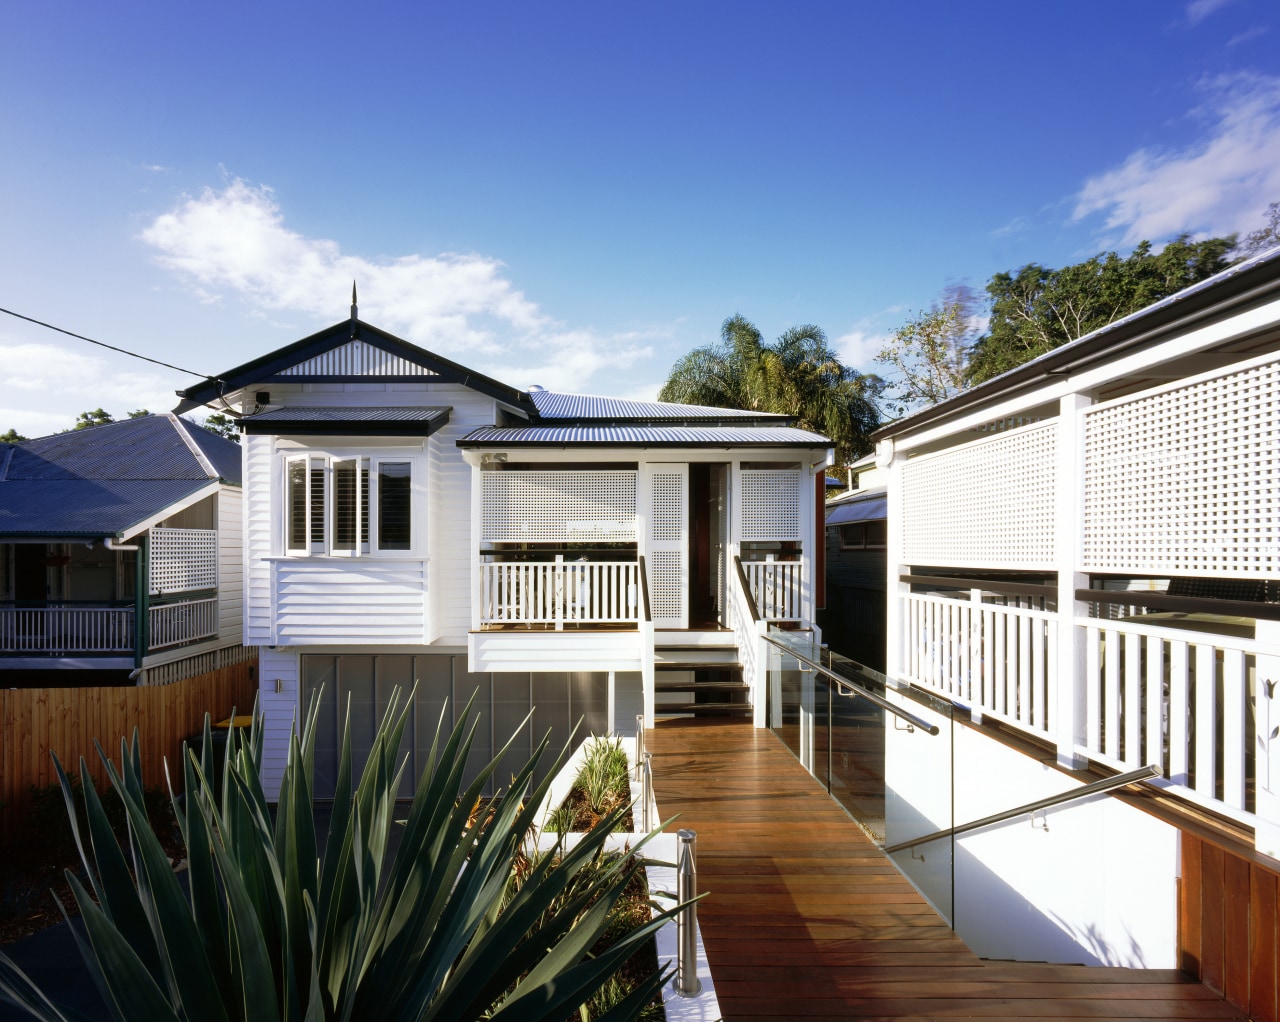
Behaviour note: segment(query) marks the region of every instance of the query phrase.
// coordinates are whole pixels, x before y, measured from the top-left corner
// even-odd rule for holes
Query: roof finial
[[[353,339],[358,336],[358,303],[357,296],[356,281],[353,280],[352,292],[351,315],[351,331],[350,335]]]

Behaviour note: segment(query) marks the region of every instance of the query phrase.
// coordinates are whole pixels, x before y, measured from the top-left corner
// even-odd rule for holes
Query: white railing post
[[[1280,858],[1280,735],[1280,656],[1258,654],[1255,659],[1256,725],[1258,744],[1255,766],[1256,778],[1256,807],[1255,848],[1274,858]],[[1280,649],[1280,621],[1259,620],[1256,626],[1256,639],[1271,649]]]
[[[1075,619],[1087,617],[1087,604],[1075,600],[1075,591],[1088,586],[1088,577],[1079,570],[1083,562],[1084,500],[1084,411],[1091,403],[1086,394],[1066,394],[1061,398],[1058,421],[1055,520],[1055,552],[1057,584],[1056,658],[1049,664],[1048,703],[1052,708],[1053,731],[1058,763],[1065,768],[1080,768],[1086,764],[1079,750],[1086,736],[1087,681],[1085,675],[1086,637],[1083,629],[1076,626]]]

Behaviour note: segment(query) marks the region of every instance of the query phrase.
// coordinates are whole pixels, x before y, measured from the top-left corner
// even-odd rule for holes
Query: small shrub
[[[584,790],[591,810],[598,815],[603,815],[629,800],[628,767],[627,757],[620,738],[610,740],[598,737],[589,740],[590,744],[575,783]]]

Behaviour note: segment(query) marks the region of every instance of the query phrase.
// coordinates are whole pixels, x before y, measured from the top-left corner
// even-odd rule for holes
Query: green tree
[[[14,444],[30,439],[20,434],[15,429],[11,428],[5,433],[0,436],[0,442]]]
[[[224,413],[216,412],[207,416],[203,424],[203,428],[217,435],[235,442],[240,443],[240,434],[235,420]]]
[[[1272,202],[1264,215],[1266,221],[1262,227],[1246,235],[1239,247],[1240,257],[1247,258],[1280,244],[1280,202]]]
[[[739,314],[723,321],[720,343],[695,349],[676,362],[658,396],[662,401],[794,415],[800,427],[818,432],[834,439],[840,460],[853,460],[870,449],[869,435],[881,422],[876,402],[883,384],[876,375],[864,375],[844,366],[817,325],[800,325],[787,330],[772,344],[765,344],[758,328]]]
[[[505,796],[485,812],[471,812],[511,743],[465,784],[475,724],[469,710],[451,734],[438,733],[409,809],[395,804],[406,761],[398,752],[413,702],[394,690],[358,782],[354,785],[349,721],[342,739],[328,836],[317,832],[312,794],[319,705],[314,700],[301,732],[293,734],[277,807],[271,810],[260,784],[264,724],[258,716],[245,736],[232,732],[217,785],[207,716],[202,746],[183,758],[185,798],[172,800],[187,855],[187,891],[180,884],[146,816],[137,731],[130,749],[123,740],[119,765],[101,756],[128,822],[128,842],[118,845],[86,764],[79,766],[88,829],[77,822],[76,799],[60,764],[56,764],[85,871],[67,875],[88,932],[79,951],[116,1020],[344,1022],[365,1019],[564,1021],[589,1000],[676,909],[659,913],[653,921],[620,920],[612,909],[644,863],[637,855],[606,857],[603,845],[628,806],[612,811],[571,849],[559,843],[552,854],[530,856],[525,845],[552,780],[534,781],[545,743],[518,769]],[[69,1018],[0,952],[0,997],[49,1022]],[[636,1018],[670,973],[662,969],[608,1011],[608,1022]],[[388,852],[391,830],[399,827],[399,848]],[[606,949],[596,945],[605,932],[616,938]]]
[[[876,361],[889,367],[884,397],[892,402],[898,415],[915,407],[935,405],[961,391],[966,382],[970,349],[975,339],[977,323],[980,317],[980,300],[970,287],[958,284],[948,287],[930,309],[914,316],[896,330],[893,338],[876,357]]]
[[[130,419],[136,419],[146,417],[152,414],[148,409],[142,408],[127,413],[127,417]]]
[[[1014,273],[995,274],[986,287],[991,300],[991,317],[988,331],[971,350],[968,382],[980,383],[1059,346],[1105,326],[1228,267],[1236,236],[1193,241],[1185,234],[1166,245],[1159,253],[1153,253],[1151,243],[1143,241],[1124,259],[1112,251],[1057,270],[1030,263]]]
[[[116,419],[100,407],[94,410],[81,412],[78,416],[72,428],[74,430],[81,430],[103,424],[112,423]]]

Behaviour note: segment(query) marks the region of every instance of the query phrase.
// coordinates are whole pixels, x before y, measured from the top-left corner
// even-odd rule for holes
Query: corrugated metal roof
[[[221,478],[238,485],[240,478],[240,451],[238,445],[167,414],[122,421],[23,442],[10,449],[6,472],[0,480],[0,536],[113,535],[153,516]],[[188,444],[188,439],[201,450],[217,474],[211,474]]]
[[[863,521],[883,519],[887,517],[887,498],[883,493],[859,500],[844,501],[829,509],[826,516],[826,525],[848,524]]]
[[[651,402],[530,389],[529,395],[542,419],[605,420],[622,420],[701,419],[705,420],[752,419],[761,421],[784,422],[791,420],[790,416],[736,409],[660,402]]]
[[[243,417],[245,422],[295,423],[398,422],[429,422],[449,414],[451,407],[376,406],[372,407],[286,407]]]
[[[0,484],[0,539],[25,536],[105,536],[121,534],[134,525],[160,513],[165,509],[209,485],[213,480],[206,478],[198,480],[142,480],[58,479],[7,481]]]
[[[457,441],[458,447],[533,446],[625,446],[716,447],[763,446],[830,447],[832,442],[821,435],[791,427],[653,426],[534,426],[500,428],[488,427],[475,430]]]

